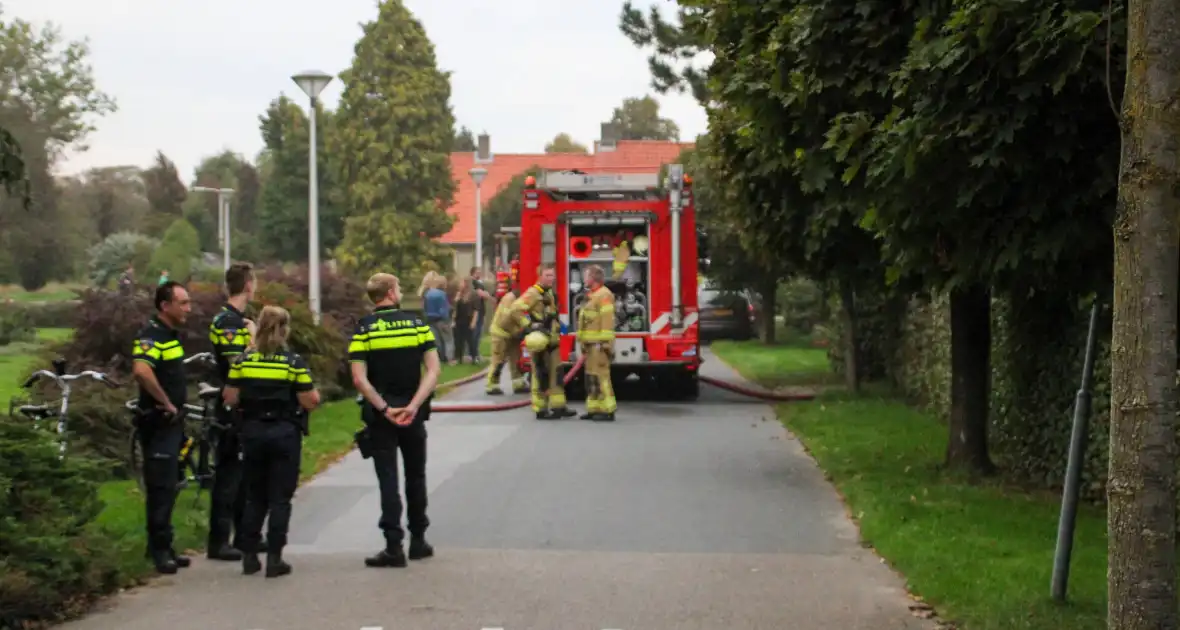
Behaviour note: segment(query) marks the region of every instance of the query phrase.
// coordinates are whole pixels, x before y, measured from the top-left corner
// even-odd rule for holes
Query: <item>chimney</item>
[[[606,152],[616,150],[620,134],[620,130],[618,125],[610,122],[603,122],[601,126],[600,136],[601,138],[598,144],[597,151]]]
[[[487,163],[491,162],[490,143],[490,136],[485,132],[478,135],[477,148],[475,159],[476,163]]]

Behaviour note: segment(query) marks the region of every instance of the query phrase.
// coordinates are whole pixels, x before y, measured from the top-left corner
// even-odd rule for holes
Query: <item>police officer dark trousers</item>
[[[230,414],[222,404],[218,409],[218,423],[223,427],[217,437],[216,463],[211,493],[209,532],[207,544],[207,557],[212,560],[237,561],[241,559],[240,540],[245,504],[245,492],[240,487],[242,476],[241,447],[239,437],[240,428],[235,421],[238,414]],[[255,283],[252,267],[249,263],[233,263],[225,273],[225,286],[229,299],[210,324],[209,335],[216,357],[218,370],[223,386],[227,380],[231,361],[242,353],[250,343],[253,324],[243,315],[247,305],[253,295]],[[234,539],[231,547],[231,531]]]
[[[179,328],[186,322],[190,307],[190,299],[184,287],[178,283],[169,281],[158,286],[154,298],[157,313],[138,334],[132,352],[134,363],[133,372],[139,384],[138,406],[142,413],[137,421],[144,462],[143,474],[146,493],[145,516],[148,542],[147,553],[159,573],[174,574],[180,568],[190,566],[189,558],[177,554],[173,547],[172,515],[177,493],[179,473],[179,454],[184,437],[181,411],[186,401],[186,381],[183,361],[185,352],[180,340]]]
[[[401,452],[405,481],[406,512],[410,537],[408,556],[411,561],[433,556],[433,550],[424,537],[430,523],[426,514],[427,502],[426,466],[427,436],[425,424],[430,415],[430,398],[441,370],[433,333],[421,318],[398,309],[401,297],[398,279],[391,274],[376,274],[367,283],[367,294],[376,306],[376,311],[360,320],[349,346],[353,383],[364,398],[362,417],[366,426],[356,437],[363,457],[372,458],[379,485],[382,513],[378,524],[386,540],[385,549],[364,561],[369,567],[403,567],[407,565],[407,555],[403,549],[404,531],[401,525],[403,507],[398,486],[398,453]]]
[[[224,394],[226,402],[240,413],[246,503],[241,536],[243,573],[251,576],[263,568],[258,556],[263,523],[269,516],[266,577],[277,577],[291,573],[292,567],[282,559],[282,552],[287,542],[292,500],[298,483],[303,435],[307,432],[304,412],[314,408],[320,400],[305,361],[286,347],[290,322],[289,312],[279,306],[266,306],[259,317],[257,335],[249,348],[232,362]]]

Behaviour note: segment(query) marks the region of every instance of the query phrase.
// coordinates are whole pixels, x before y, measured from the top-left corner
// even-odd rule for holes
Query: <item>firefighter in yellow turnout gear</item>
[[[581,416],[582,419],[598,421],[614,421],[617,405],[611,381],[611,365],[615,335],[615,299],[611,290],[605,286],[605,271],[599,266],[590,266],[586,271],[586,279],[589,295],[579,314],[577,336],[585,362],[584,367],[587,397],[586,402],[587,413]]]
[[[513,307],[518,297],[509,289],[500,300],[493,316],[490,330],[491,340],[491,365],[489,369],[486,391],[488,395],[503,395],[500,385],[503,369],[506,363],[510,371],[514,393],[522,393],[529,390],[518,364],[521,338],[529,320],[527,316],[517,311]]]
[[[548,336],[549,345],[536,350],[530,349],[531,371],[531,389],[532,407],[538,420],[548,420],[572,417],[577,414],[568,408],[562,380],[559,373],[560,353],[560,325],[558,319],[558,306],[553,288],[556,281],[556,273],[553,265],[544,265],[539,271],[538,284],[528,288],[514,304],[517,320],[525,324],[527,345],[529,334],[536,340],[538,332]]]

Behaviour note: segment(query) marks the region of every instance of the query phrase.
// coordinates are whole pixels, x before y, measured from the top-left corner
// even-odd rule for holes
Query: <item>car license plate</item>
[[[713,314],[717,316],[730,316],[734,313],[731,309],[714,309]]]

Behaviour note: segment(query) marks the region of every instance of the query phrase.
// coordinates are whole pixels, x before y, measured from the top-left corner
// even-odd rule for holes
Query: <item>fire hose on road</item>
[[[704,383],[737,394],[769,402],[788,402],[809,401],[815,398],[815,394],[802,392],[788,393],[776,393],[732,383],[704,375],[698,375],[699,380]],[[432,404],[432,412],[442,413],[485,412],[513,410],[530,406],[530,401],[526,399],[500,403]],[[439,385],[438,389],[451,388],[473,383],[486,378],[488,370],[485,369],[469,376]],[[581,357],[566,374],[563,380],[563,385],[568,385],[578,374],[583,366],[585,358]]]
[[[531,406],[531,400],[525,399],[500,403],[452,404],[431,404],[431,413],[452,413],[501,411],[512,410]],[[438,387],[450,387],[462,385],[477,381],[487,376],[487,370],[483,370],[475,374],[443,384]],[[584,363],[585,358],[581,356],[566,374],[563,380],[563,385],[568,385],[578,374]]]
[[[775,393],[739,385],[704,375],[697,376],[701,382],[738,394],[770,402],[784,402],[809,401],[815,399],[815,393]]]

